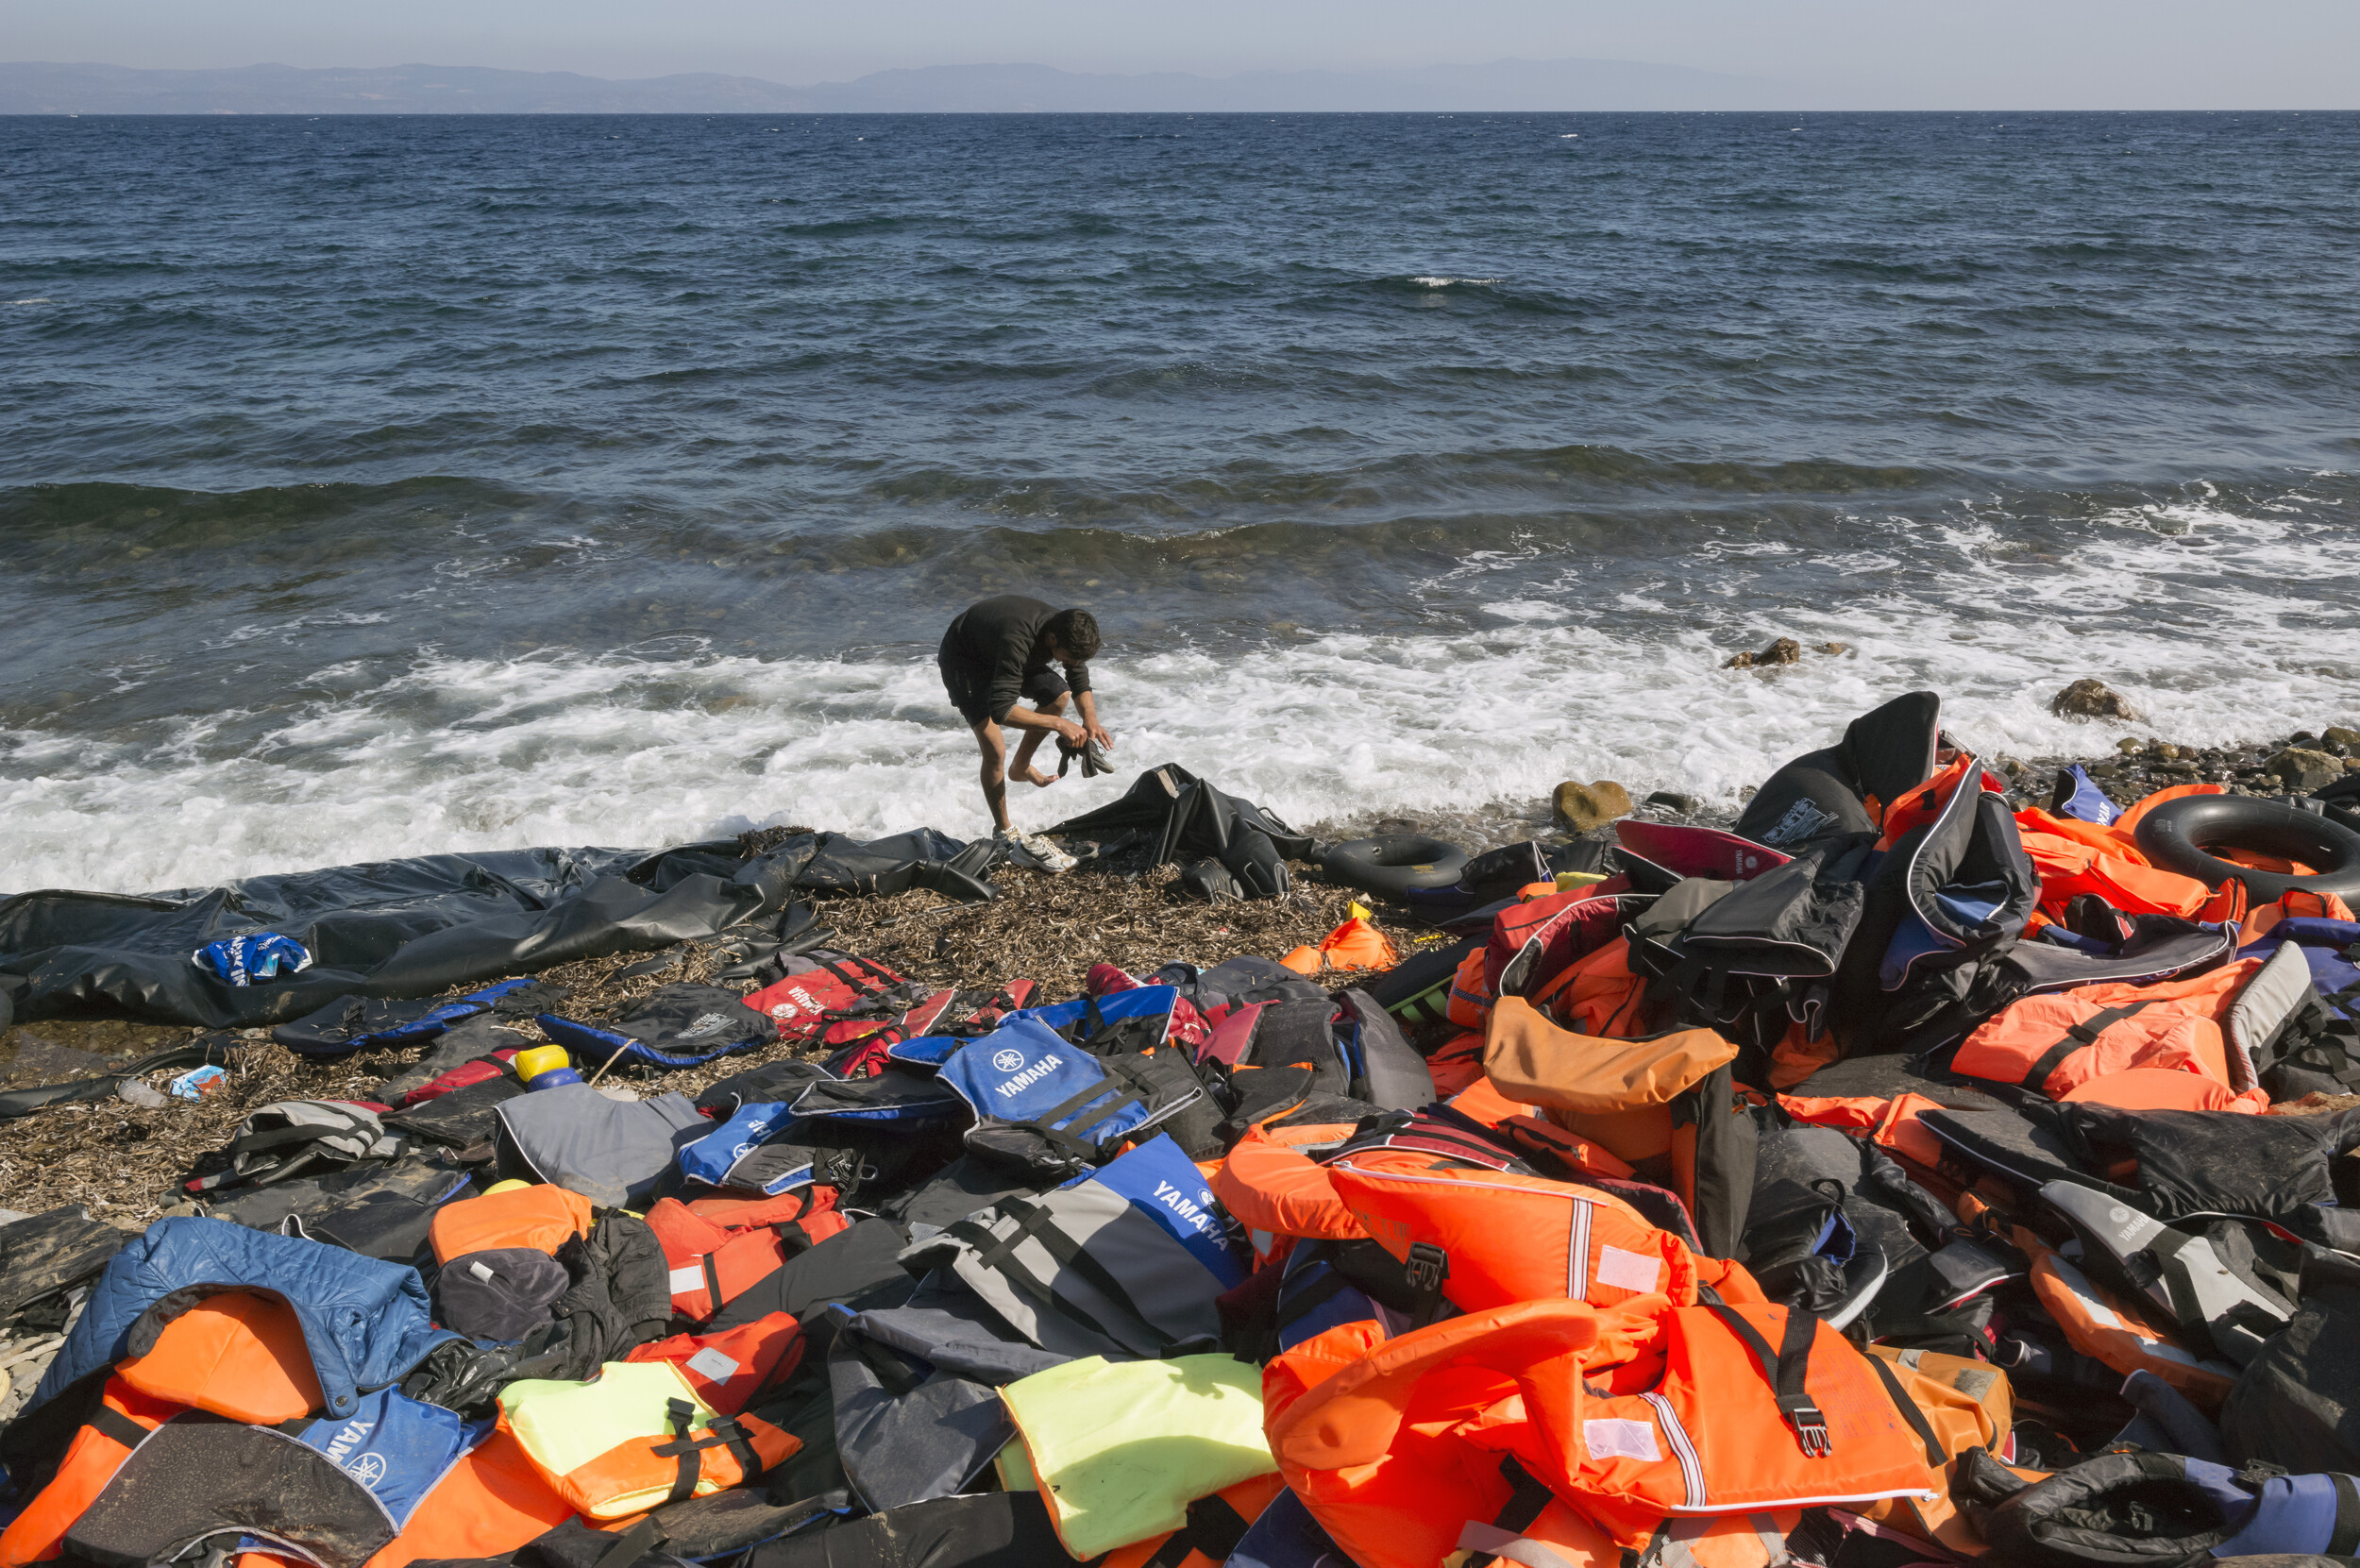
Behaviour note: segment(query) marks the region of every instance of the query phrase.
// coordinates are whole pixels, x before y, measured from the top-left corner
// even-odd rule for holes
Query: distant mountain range
[[[0,62],[0,114],[129,114],[1299,111],[1502,111],[1793,109],[1805,94],[1776,83],[1661,64],[1601,59],[1503,60],[1484,64],[1430,66],[1363,72],[1257,72],[1219,78],[1180,74],[1089,75],[1028,64],[944,66],[874,73],[848,82],[792,87],[752,77],[699,73],[633,80],[606,80],[579,75],[416,64],[377,68],[299,68],[271,64],[212,70],[143,70],[91,63]]]

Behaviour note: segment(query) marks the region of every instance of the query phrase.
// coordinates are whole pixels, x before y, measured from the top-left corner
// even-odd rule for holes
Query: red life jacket
[[[847,957],[841,962],[818,958],[818,969],[788,976],[744,998],[746,1005],[773,1019],[782,1039],[802,1043],[817,1040],[828,1024],[856,1016],[859,1006],[907,982],[892,969],[862,958]]]
[[[787,1258],[850,1227],[848,1218],[834,1209],[834,1188],[815,1187],[775,1198],[756,1201],[700,1200],[695,1207],[667,1197],[651,1206],[646,1218],[666,1256],[674,1314],[700,1323],[782,1267]],[[698,1211],[713,1202],[738,1206],[717,1213]]]

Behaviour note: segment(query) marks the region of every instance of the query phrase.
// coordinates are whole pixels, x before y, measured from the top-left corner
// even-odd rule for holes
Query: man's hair
[[[1079,608],[1068,608],[1055,613],[1043,625],[1043,632],[1053,637],[1071,662],[1082,663],[1095,656],[1102,645],[1101,633],[1095,618],[1088,611]]]

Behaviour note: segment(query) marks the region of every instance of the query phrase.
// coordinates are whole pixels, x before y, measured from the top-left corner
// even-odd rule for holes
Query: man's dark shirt
[[[980,712],[998,723],[1022,695],[1029,679],[1046,672],[1051,661],[1041,627],[1057,613],[1052,606],[1026,596],[1005,595],[977,602],[952,620],[945,634],[937,656],[948,688],[972,721]],[[1065,665],[1066,683],[1076,695],[1091,690],[1087,662]]]

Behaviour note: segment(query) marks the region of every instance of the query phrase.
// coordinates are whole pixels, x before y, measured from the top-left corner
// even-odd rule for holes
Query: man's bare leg
[[[1033,757],[1049,732],[1038,730],[1026,730],[1007,768],[1006,778],[1044,787],[1056,782],[1056,776],[1040,770],[1033,765]],[[1062,694],[1036,710],[1052,717],[1063,717],[1069,703],[1068,696]]]
[[[1011,832],[1011,822],[1006,802],[1006,780],[1008,768],[1003,732],[996,722],[987,718],[971,726],[982,752],[981,781],[983,792],[996,830],[1003,833]]]

